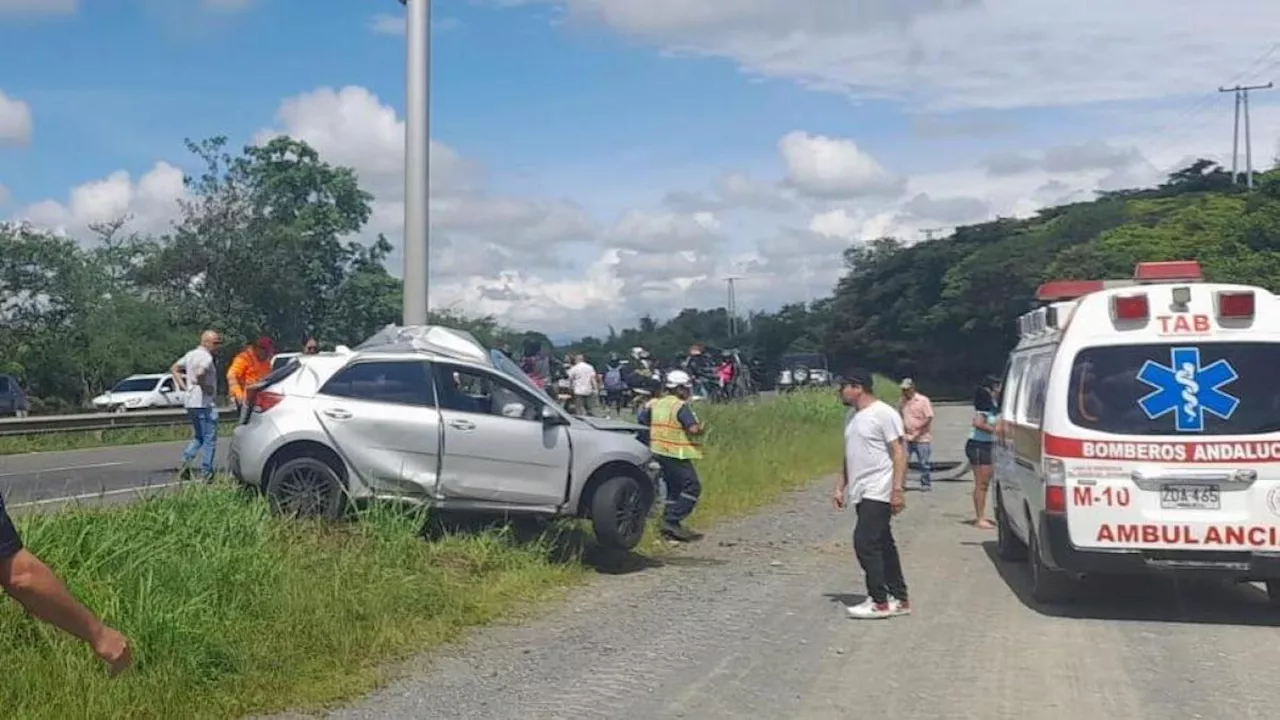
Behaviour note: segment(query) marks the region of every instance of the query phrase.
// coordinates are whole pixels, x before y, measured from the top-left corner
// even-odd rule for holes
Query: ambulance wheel
[[[1273,605],[1280,606],[1280,579],[1265,580],[1265,585],[1268,597]]]
[[[997,526],[997,550],[999,559],[1010,562],[1021,562],[1027,559],[1028,547],[1018,539],[1012,530],[1008,514],[1004,505],[1001,493],[997,485],[995,503],[995,510]]]
[[[1030,545],[1028,549],[1030,557],[1031,573],[1031,596],[1035,602],[1046,605],[1063,604],[1070,602],[1074,595],[1075,579],[1063,572],[1049,567],[1044,563],[1037,535],[1034,530],[1030,532]]]

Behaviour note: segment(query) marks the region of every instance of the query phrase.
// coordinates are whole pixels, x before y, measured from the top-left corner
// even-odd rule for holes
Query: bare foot
[[[984,519],[977,520],[974,524],[975,528],[979,529],[988,530],[995,529],[995,526],[988,520],[984,518]]]

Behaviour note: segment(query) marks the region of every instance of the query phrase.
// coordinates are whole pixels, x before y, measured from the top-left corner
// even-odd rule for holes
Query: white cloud
[[[182,171],[167,163],[162,162],[135,180],[127,171],[117,171],[102,179],[85,183],[73,188],[65,201],[46,200],[35,203],[18,212],[18,217],[69,235],[83,235],[89,225],[113,221],[123,217],[130,218],[129,229],[141,232],[164,232],[177,215],[177,200],[185,196]]]
[[[779,140],[778,146],[787,169],[786,183],[804,194],[820,198],[846,199],[877,195],[897,195],[903,187],[903,180],[891,174],[875,159],[863,151],[852,140],[810,135],[801,131],[793,131]]]
[[[32,117],[29,105],[21,100],[11,97],[0,91],[0,147],[9,144],[24,145],[30,142],[32,131]]]
[[[1261,52],[1275,42],[1273,29],[1280,25],[1280,5],[1268,0],[1222,0],[1213,3],[1158,0],[1081,0],[1067,4],[1035,0],[799,0],[754,0],[687,2],[683,0],[523,0],[561,5],[574,19],[594,21],[668,49],[729,58],[754,75],[791,78],[815,88],[848,93],[858,97],[902,99],[926,109],[1062,106],[1177,96],[1209,90],[1250,68]],[[1233,26],[1230,43],[1204,30],[1220,26],[1223,17],[1249,18]]]
[[[79,8],[79,0],[0,0],[0,18],[7,15],[24,16],[51,15],[66,15],[75,14]]]
[[[615,248],[647,254],[664,254],[683,251],[707,251],[724,242],[726,238],[721,234],[721,226],[714,214],[704,211],[695,212],[691,214],[665,213],[651,213],[635,210],[626,213],[607,234],[606,239]]]

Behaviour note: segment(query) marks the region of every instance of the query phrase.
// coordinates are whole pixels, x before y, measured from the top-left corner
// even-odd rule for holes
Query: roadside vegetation
[[[119,508],[79,509],[23,516],[18,521],[29,545],[56,569],[91,607],[133,638],[140,662],[133,672],[110,682],[85,647],[27,618],[13,602],[0,603],[0,665],[9,669],[0,679],[6,717],[67,720],[82,718],[233,718],[285,709],[312,709],[366,692],[384,679],[390,663],[456,638],[468,627],[520,616],[589,577],[578,527],[561,526],[529,542],[509,529],[423,540],[424,515],[385,507],[373,507],[351,522],[333,525],[287,521],[271,516],[262,501],[228,485],[193,487]],[[841,408],[831,391],[699,409],[711,432],[700,469],[706,489],[693,523],[700,527],[759,508],[839,466]],[[649,543],[645,553],[661,552]]]

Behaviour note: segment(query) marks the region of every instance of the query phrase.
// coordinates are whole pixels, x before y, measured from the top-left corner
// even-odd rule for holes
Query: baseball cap
[[[900,389],[911,389],[915,387],[913,379],[908,377],[903,379],[900,384]]]
[[[255,346],[268,351],[274,350],[274,343],[272,339],[263,335],[257,339],[254,343]]]
[[[843,374],[842,382],[845,386],[858,386],[868,390],[872,389],[873,385],[872,375],[868,370],[861,368],[851,368]]]

